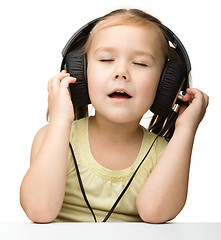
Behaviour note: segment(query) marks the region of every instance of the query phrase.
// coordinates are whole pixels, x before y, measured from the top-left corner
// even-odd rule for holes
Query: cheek
[[[156,74],[150,74],[150,75],[143,77],[139,84],[139,92],[142,97],[143,98],[149,102],[153,102],[153,101],[155,97],[159,81],[160,77],[160,75],[159,74],[155,75]]]
[[[103,80],[105,75],[105,71],[97,64],[93,64],[93,61],[92,63],[88,63],[87,72],[88,83],[92,84],[92,83],[96,85],[97,84],[102,84],[102,78]]]
[[[154,100],[156,93],[156,89],[154,88],[151,87],[153,86],[149,86],[145,85],[147,86],[141,88],[140,92],[140,96],[141,98],[139,99],[145,103],[145,107],[146,105],[147,104],[148,104],[147,107],[150,107],[152,104]]]
[[[104,85],[104,79],[102,71],[100,71],[95,67],[91,65],[92,66],[88,66],[87,73],[88,88],[89,94],[91,101],[98,99],[99,99],[100,93],[100,91],[103,91]]]

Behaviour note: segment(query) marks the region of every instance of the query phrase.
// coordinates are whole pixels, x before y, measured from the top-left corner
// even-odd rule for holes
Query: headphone
[[[177,101],[180,91],[185,91],[189,86],[189,74],[191,70],[191,66],[189,58],[187,52],[182,43],[179,39],[170,29],[165,26],[161,24],[160,27],[164,33],[166,39],[169,45],[171,52],[175,50],[176,54],[180,57],[182,64],[177,61],[172,59],[168,59],[163,68],[154,101],[150,109],[155,114],[165,117],[167,117],[172,108],[174,103]],[[61,65],[61,70],[65,69],[69,72],[72,77],[76,77],[77,81],[69,86],[71,98],[74,106],[83,106],[87,105],[91,103],[88,91],[87,76],[87,59],[86,54],[82,53],[82,48],[86,41],[92,29],[99,20],[101,18],[98,18],[91,21],[79,29],[69,40],[66,44],[62,52],[63,59]]]

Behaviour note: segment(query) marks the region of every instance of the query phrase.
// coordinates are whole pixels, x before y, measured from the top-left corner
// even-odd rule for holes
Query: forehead
[[[135,49],[138,51],[147,51],[153,54],[160,54],[162,51],[160,38],[158,33],[154,27],[150,25],[148,26],[121,25],[112,26],[103,28],[96,32],[93,37],[90,48],[89,53],[98,50],[96,49],[109,48],[118,48],[121,50],[125,49],[129,50],[129,49],[133,50]]]

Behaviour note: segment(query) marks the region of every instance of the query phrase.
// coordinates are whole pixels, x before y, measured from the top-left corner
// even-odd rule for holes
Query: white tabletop
[[[3,240],[27,240],[49,240],[51,239],[55,240],[59,239],[64,240],[75,240],[73,239],[82,240],[88,240],[92,239],[99,240],[110,240],[108,239],[121,240],[138,240],[142,239],[153,240],[159,239],[166,240],[221,240],[221,223],[174,223],[158,224],[136,223],[57,223],[45,224],[23,223],[0,223],[0,239]]]

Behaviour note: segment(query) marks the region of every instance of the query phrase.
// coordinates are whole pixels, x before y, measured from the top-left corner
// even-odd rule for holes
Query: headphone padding
[[[150,109],[153,113],[166,117],[167,117],[169,112],[170,112],[172,105],[176,97],[184,79],[184,73],[182,65],[174,61],[168,61],[165,65],[159,82],[158,87],[155,98],[153,104]]]
[[[75,106],[83,106],[87,105],[91,103],[90,100],[88,91],[87,80],[87,62],[86,55],[80,50],[75,50],[68,53],[65,58],[66,67],[67,71],[71,76],[76,78],[77,80],[76,82],[69,85],[71,96],[72,101]]]

